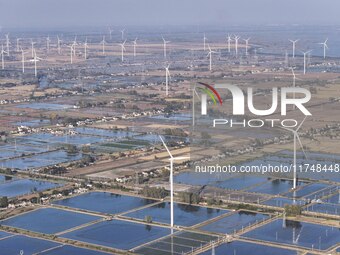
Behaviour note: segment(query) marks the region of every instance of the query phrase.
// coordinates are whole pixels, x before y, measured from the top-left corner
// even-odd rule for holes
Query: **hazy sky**
[[[171,25],[217,25],[272,24],[340,24],[340,0],[334,0],[166,0],[47,0],[0,0],[0,26],[5,27],[44,27],[89,26],[116,25],[120,26],[141,25],[154,25],[158,26]]]

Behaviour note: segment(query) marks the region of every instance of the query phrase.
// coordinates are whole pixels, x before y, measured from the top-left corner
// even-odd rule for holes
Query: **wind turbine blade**
[[[298,131],[301,127],[305,120],[306,120],[307,116],[305,116],[305,117],[299,125],[295,131],[298,132]]]
[[[292,129],[291,129],[284,127],[280,127],[281,129],[292,132],[296,132]]]
[[[163,144],[163,145],[166,149],[171,159],[173,159],[173,157],[171,153],[163,139],[159,134],[159,137],[161,140]]]
[[[302,150],[305,157],[307,160],[307,155],[306,154],[303,146],[299,136],[297,132],[295,133],[297,134],[295,134],[301,148],[301,150]]]
[[[194,91],[194,92],[198,98],[199,99],[200,99],[199,95],[196,90],[195,88]]]

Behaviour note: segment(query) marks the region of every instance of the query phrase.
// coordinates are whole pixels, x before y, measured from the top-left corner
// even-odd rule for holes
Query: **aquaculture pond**
[[[257,186],[253,188],[247,189],[247,191],[252,192],[264,193],[266,194],[275,195],[288,192],[293,186],[293,182],[292,180],[280,179],[274,179],[276,180],[272,180],[265,183]],[[302,186],[306,184],[305,182],[298,182],[297,186]]]
[[[11,143],[14,143],[0,146],[0,160],[7,159],[15,157],[20,157],[31,154],[46,152],[48,148],[44,147],[33,146],[21,145],[14,145],[15,141],[12,140]]]
[[[313,184],[306,185],[295,191],[291,191],[284,196],[293,197],[299,198],[304,197],[311,194],[324,189],[327,188],[331,187],[330,185],[322,183],[311,183]]]
[[[265,225],[261,226],[242,235],[242,236],[254,239],[268,241],[278,243],[282,243],[304,247],[324,250],[340,242],[340,229],[336,227],[332,227],[328,226],[296,221],[278,219]]]
[[[323,198],[324,202],[336,204],[340,204],[340,193],[338,189],[337,193],[325,199],[324,200]]]
[[[49,125],[51,124],[50,120],[44,119],[33,119],[35,120],[30,120],[17,122],[15,123],[17,127],[18,126],[35,127],[37,127]]]
[[[0,165],[3,167],[12,168],[16,168],[22,170],[30,169],[33,168],[37,168],[54,165],[56,164],[78,160],[82,158],[82,154],[81,153],[71,154],[63,150],[55,150],[57,151],[52,151],[36,155],[22,157],[20,158],[16,158],[8,160],[0,161]]]
[[[207,185],[227,189],[241,190],[251,186],[260,184],[266,182],[269,178],[264,176],[250,175],[220,174],[221,175],[213,174],[202,173],[188,172],[184,172],[174,176],[174,182],[178,183],[182,183],[192,185],[201,185],[199,186]]]
[[[76,246],[64,245],[60,245],[56,247],[45,251],[38,254],[45,255],[88,255],[108,255],[108,253],[106,253],[98,251],[82,248],[74,247]]]
[[[216,209],[198,206],[176,203],[174,203],[174,220],[176,225],[191,226],[200,223],[218,216],[230,212],[226,210]],[[163,202],[152,206],[138,210],[134,211],[124,215],[125,216],[138,219],[143,219],[147,216],[151,216],[154,222],[166,223],[170,223],[170,202]]]
[[[14,197],[32,193],[46,190],[61,186],[64,184],[59,183],[55,183],[47,181],[36,180],[32,179],[22,179],[14,178],[14,179],[6,181],[0,181],[0,196]]]
[[[295,204],[300,205],[304,205],[306,204],[306,200],[294,199],[279,197],[274,197],[276,198],[272,198],[261,203],[270,206],[283,207],[288,204],[289,205]]]
[[[60,135],[56,135],[49,133],[35,133],[37,134],[33,134],[22,137],[21,138],[24,142],[28,141],[29,142],[37,142],[38,144],[42,142],[53,144],[57,143],[58,144],[63,144],[68,143],[66,144],[83,145],[97,143],[105,141],[104,137],[89,135],[76,134],[72,135],[65,135],[67,134]]]
[[[239,230],[241,230],[244,228],[267,219],[269,218],[269,215],[244,211],[241,211],[225,217],[207,225],[200,227],[201,230],[205,230],[206,231],[227,234],[232,234]]]
[[[12,237],[6,238],[0,240],[0,253],[4,255],[20,255],[20,251],[22,251],[24,255],[27,255],[36,254],[45,250],[50,249],[54,247],[60,246],[60,243],[44,240],[36,238],[33,238],[21,235],[13,235]]]
[[[174,233],[174,234],[139,247],[133,251],[138,254],[147,255],[168,255],[189,253],[194,249],[198,248],[207,244],[211,241],[217,240],[217,236],[186,231],[180,231]]]
[[[138,246],[164,236],[170,234],[170,229],[154,226],[118,220],[112,220],[110,221],[103,221],[62,235],[62,237],[74,240],[78,240],[84,242],[115,248],[127,250]]]
[[[24,229],[31,231],[48,234],[55,234],[81,225],[93,221],[97,220],[102,218],[96,216],[80,213],[73,212],[54,208],[42,208],[29,212],[10,218],[1,221],[1,225],[4,225]]]
[[[130,196],[117,194],[108,192],[92,192],[88,193],[82,194],[81,195],[52,202],[54,204],[74,208],[92,211],[104,213],[115,214],[124,212],[153,203],[157,202],[156,200],[148,199],[137,197]]]
[[[138,134],[134,132],[128,131],[112,130],[96,128],[86,127],[78,127],[74,129],[77,132],[81,134],[96,136],[99,136],[113,138],[121,138],[132,137]]]
[[[214,254],[212,250],[211,250],[201,253],[201,255],[209,255],[213,254],[218,255],[229,255],[227,254],[234,255],[269,255],[277,254],[280,255],[296,255],[297,253],[296,251],[292,250],[263,245],[259,244],[251,243],[240,241],[234,241],[230,243],[226,243],[214,248]]]
[[[27,108],[39,110],[63,110],[73,108],[75,107],[72,105],[59,104],[45,103],[30,103],[28,104],[24,104],[18,105],[15,107],[22,108]]]
[[[340,205],[338,204],[320,203],[322,204],[313,204],[307,207],[307,211],[317,212],[326,214],[339,215],[340,215]]]

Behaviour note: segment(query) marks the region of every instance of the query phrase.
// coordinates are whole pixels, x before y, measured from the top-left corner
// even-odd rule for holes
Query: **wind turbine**
[[[296,155],[296,149],[297,151],[296,144],[297,140],[306,158],[306,155],[301,141],[299,136],[298,132],[307,117],[306,116],[295,130],[289,128],[283,127],[283,129],[287,130],[293,133],[294,144],[293,153],[293,175],[294,173],[293,180],[293,189],[295,190],[297,186],[297,172]]]
[[[172,229],[174,226],[174,209],[173,192],[173,167],[174,161],[178,160],[182,160],[189,159],[189,157],[173,157],[173,156],[168,148],[166,144],[161,136],[159,136],[166,150],[170,157],[169,159],[170,161],[170,200],[170,225]]]
[[[16,38],[16,51],[19,52],[20,50],[19,43],[21,38]]]
[[[167,43],[170,43],[170,41],[167,41],[163,38],[165,37],[162,37],[163,43],[163,48],[164,58],[166,58],[167,50],[166,52],[166,47]]]
[[[73,55],[76,56],[76,49],[77,41],[77,37],[76,35],[72,45],[73,47]]]
[[[289,39],[289,40],[292,44],[293,49],[292,56],[294,59],[295,57],[295,50],[296,44],[299,40],[300,39],[292,40]]]
[[[9,34],[7,34],[5,35],[6,39],[6,53],[8,57],[9,55],[9,44],[10,46]]]
[[[204,32],[203,42],[204,50],[205,52],[206,50],[206,42],[207,38]]]
[[[209,69],[211,72],[212,68],[212,53],[218,53],[216,51],[212,51],[209,44],[208,43],[208,47],[209,51],[207,56],[209,57]]]
[[[50,46],[50,38],[49,35],[46,39],[46,43],[47,51],[49,54]]]
[[[231,42],[232,40],[230,35],[228,33],[227,39],[228,47],[228,51],[230,54],[231,48]]]
[[[124,40],[124,36],[125,28],[121,30],[120,29],[121,35],[122,40]]]
[[[171,65],[167,65],[165,68],[165,72],[166,86],[166,96],[168,96],[168,83],[169,79],[171,76],[169,70],[169,66]]]
[[[26,72],[25,71],[25,54],[29,53],[28,52],[24,52],[22,48],[21,48],[22,62],[22,73]]]
[[[7,53],[4,49],[3,44],[1,47],[1,53],[0,51],[1,56],[2,68],[3,71],[4,69],[4,54]]]
[[[37,77],[37,62],[43,59],[40,59],[42,58],[37,57],[36,52],[34,49],[34,58],[30,61],[34,62],[35,68],[35,77]]]
[[[296,80],[302,80],[298,78],[297,79],[295,72],[294,73],[294,68],[291,68],[293,77],[293,86],[295,89],[296,85]],[[295,91],[293,94],[293,98],[295,99]],[[295,103],[293,106],[293,109],[295,109]]]
[[[103,40],[101,41],[102,47],[102,54],[105,55],[105,42],[106,44],[105,40],[105,36],[103,36]]]
[[[328,38],[322,43],[318,43],[318,44],[323,45],[323,52],[324,50],[323,57],[325,60],[326,56],[326,50],[329,49],[327,44]]]
[[[34,48],[34,44],[37,43],[32,40],[34,39],[31,39],[31,54],[33,59],[34,57],[34,53],[35,49]]]
[[[134,58],[136,55],[136,50],[137,42],[137,38],[135,38],[134,42],[133,40],[133,44]]]
[[[238,55],[238,42],[240,38],[240,37],[235,35],[234,37],[235,43],[235,53],[237,57]]]
[[[84,55],[85,61],[87,58],[87,50],[89,47],[88,48],[87,37],[84,44]]]
[[[306,55],[310,53],[312,50],[310,50],[306,52],[302,52],[304,57],[304,61],[303,59],[304,63],[304,70],[303,68],[304,71],[303,72],[305,76],[306,72]]]
[[[57,46],[59,56],[61,53],[61,44],[62,40],[58,37],[60,36],[57,36]]]
[[[112,33],[114,30],[110,27],[108,28],[109,32],[109,37],[111,41],[112,39]]]
[[[70,45],[72,46],[68,46],[70,49],[70,63],[73,64],[73,60],[74,50],[74,44]]]
[[[124,51],[126,50],[124,44],[125,46],[126,41],[126,39],[122,44],[118,44],[121,46],[121,60],[123,63],[124,59]]]
[[[246,38],[248,39],[242,39],[245,41],[246,45],[245,44],[246,50],[246,55],[248,55],[248,47],[250,38]]]

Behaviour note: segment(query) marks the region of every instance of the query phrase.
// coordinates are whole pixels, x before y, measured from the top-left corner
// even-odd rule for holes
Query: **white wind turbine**
[[[68,46],[70,49],[70,63],[73,64],[73,60],[74,50],[74,44],[70,45],[72,46]]]
[[[105,45],[106,41],[105,40],[105,36],[103,36],[103,40],[100,42],[102,46],[102,54],[105,55]]]
[[[231,51],[231,44],[232,38],[231,40],[231,35],[228,34],[227,38],[228,50],[229,54]]]
[[[123,43],[119,44],[121,47],[121,60],[123,63],[124,59],[124,51],[126,50],[125,47],[126,39]]]
[[[170,65],[167,65],[165,68],[165,73],[166,87],[166,96],[168,96],[168,85],[169,79],[171,76],[169,70]]]
[[[323,45],[323,57],[325,60],[326,56],[326,50],[329,49],[327,44],[328,38],[322,43],[318,43],[318,44]]]
[[[248,55],[248,50],[249,42],[250,38],[246,38],[248,39],[242,39],[245,41],[246,55]]]
[[[167,41],[163,38],[165,37],[162,37],[163,43],[163,50],[164,58],[166,58],[167,52],[167,48],[166,50],[167,43],[170,43],[170,41]]]
[[[212,51],[209,44],[208,43],[208,47],[209,51],[207,56],[209,57],[209,69],[211,72],[212,68],[212,53],[218,53],[216,51]]]
[[[190,159],[190,157],[173,157],[173,156],[161,136],[159,136],[166,150],[170,157],[169,159],[170,161],[170,178],[169,176],[170,182],[170,225],[172,229],[174,226],[174,209],[173,192],[174,188],[173,187],[173,167],[174,161],[179,160],[183,160]]]
[[[124,40],[124,36],[125,28],[121,30],[120,29],[121,35],[122,40]]]
[[[238,55],[238,42],[240,38],[240,37],[235,35],[234,37],[235,43],[235,53],[237,57]]]
[[[306,116],[295,130],[293,129],[283,127],[283,129],[287,130],[293,133],[293,139],[294,143],[293,154],[293,189],[295,190],[297,186],[297,172],[296,155],[296,150],[297,150],[296,146],[297,146],[296,142],[298,141],[302,151],[303,151],[305,157],[306,159],[306,155],[301,141],[299,136],[298,132],[307,117]]]
[[[84,44],[84,55],[85,61],[87,58],[87,50],[89,47],[88,48],[87,37]]]
[[[109,37],[111,41],[112,39],[112,32],[114,31],[110,26],[108,29],[109,33]]]
[[[16,38],[16,51],[19,52],[20,50],[20,48],[19,43],[21,38]]]
[[[26,72],[25,71],[25,54],[29,53],[28,52],[24,52],[22,48],[21,48],[22,62],[22,73]]]
[[[207,38],[204,32],[203,42],[204,50],[205,52],[206,50],[206,42]]]
[[[9,47],[10,43],[9,34],[7,34],[5,35],[6,39],[6,53],[8,57],[9,55]]]
[[[310,53],[312,50],[310,50],[306,52],[302,52],[303,54],[303,60],[304,64],[303,73],[306,74],[306,55]]]
[[[289,39],[289,40],[292,44],[292,48],[293,46],[292,51],[292,57],[295,58],[295,52],[296,44],[299,40],[300,39],[292,40]]]
[[[57,48],[59,56],[61,53],[61,44],[62,40],[58,37],[60,36],[57,36]]]
[[[133,42],[133,46],[134,58],[136,55],[136,50],[137,42],[137,38],[135,38],[135,40]]]
[[[76,35],[72,45],[73,47],[73,55],[76,56],[76,49],[77,41],[77,37]]]
[[[34,49],[34,58],[30,61],[33,62],[34,62],[35,72],[35,77],[37,77],[37,62],[43,59],[40,59],[42,58],[37,57],[36,52]]]
[[[296,80],[302,80],[298,78],[297,79],[295,72],[294,73],[294,68],[291,68],[292,73],[293,77],[293,85],[294,89],[296,86]],[[295,100],[295,92],[293,92],[293,97]],[[293,106],[293,109],[295,109],[295,103]]]
[[[49,35],[46,39],[46,45],[47,51],[49,54],[50,46],[50,40],[51,42]]]
[[[4,46],[2,44],[1,49],[1,53],[0,51],[1,56],[2,68],[3,71],[4,69],[4,56],[5,52],[6,54],[8,53],[4,50]]]
[[[34,57],[34,50],[35,52],[34,45],[37,43],[32,40],[34,39],[31,39],[31,55],[33,59]]]

